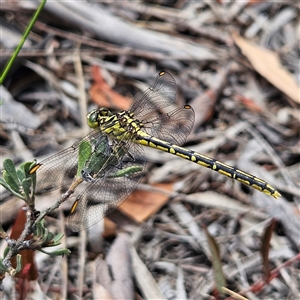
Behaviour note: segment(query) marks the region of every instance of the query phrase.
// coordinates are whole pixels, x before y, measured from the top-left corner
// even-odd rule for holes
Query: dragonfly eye
[[[94,128],[98,127],[99,126],[98,117],[98,111],[96,110],[94,110],[90,112],[87,116],[87,122],[89,126],[89,127]]]

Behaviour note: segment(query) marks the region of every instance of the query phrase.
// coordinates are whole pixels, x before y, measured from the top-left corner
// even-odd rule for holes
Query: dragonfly
[[[106,108],[99,108],[92,111],[87,115],[87,124],[94,130],[81,141],[76,143],[67,149],[53,156],[38,164],[32,169],[31,173],[37,172],[37,191],[42,192],[58,188],[67,178],[71,179],[75,176],[87,186],[77,197],[70,211],[69,224],[72,230],[79,231],[98,222],[107,214],[120,205],[137,186],[145,172],[146,156],[144,152],[144,146],[154,148],[174,155],[215,171],[238,181],[277,199],[281,194],[264,180],[210,157],[182,147],[193,127],[195,116],[193,108],[189,105],[184,105],[166,113],[164,111],[175,104],[177,88],[175,80],[171,74],[163,71],[158,74],[155,81],[146,91],[138,93],[130,109],[114,113]],[[86,143],[88,150],[82,150],[85,158],[79,167],[78,158],[80,154],[80,150]]]
[[[99,222],[103,217],[111,212],[121,204],[137,186],[144,174],[146,159],[136,151],[134,159],[127,150],[126,145],[123,141],[119,142],[115,145],[111,144],[107,136],[102,134],[95,129],[81,140],[75,143],[70,147],[36,164],[29,170],[29,174],[36,174],[36,179],[35,193],[39,194],[50,192],[57,189],[66,190],[67,192],[61,196],[67,195],[66,199],[70,196],[75,193],[75,200],[71,208],[67,223],[69,228],[75,232],[83,230]]]

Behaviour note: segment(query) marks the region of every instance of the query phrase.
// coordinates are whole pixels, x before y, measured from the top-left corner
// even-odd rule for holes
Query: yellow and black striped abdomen
[[[140,131],[136,137],[135,142],[142,145],[161,150],[198,164],[204,167],[209,168],[222,174],[226,176],[239,181],[244,184],[248,185],[268,195],[272,196],[276,199],[281,196],[279,192],[272,187],[265,181],[246,172],[236,169],[236,168],[223,163],[205,155],[184,148],[161,140],[156,138],[149,135],[144,132]]]

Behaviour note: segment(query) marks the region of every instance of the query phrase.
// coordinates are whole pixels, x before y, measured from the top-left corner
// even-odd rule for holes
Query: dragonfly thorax
[[[106,108],[99,108],[101,109],[96,109],[92,111],[87,115],[88,125],[92,128],[97,129],[109,136],[116,139],[133,139],[138,131],[140,131],[143,126],[142,122],[139,120],[134,118],[134,113],[127,111],[122,111],[118,113],[113,114]]]
[[[140,131],[143,126],[143,124],[139,120],[134,118],[134,114],[128,111],[123,111],[110,116],[112,117],[107,117],[106,121],[102,123],[100,123],[99,127],[100,131],[104,132],[109,135],[113,136],[114,137],[112,138],[125,140],[132,139],[136,136],[136,133]]]

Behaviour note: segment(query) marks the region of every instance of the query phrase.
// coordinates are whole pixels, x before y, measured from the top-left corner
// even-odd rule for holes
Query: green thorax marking
[[[102,132],[115,139],[126,140],[130,139],[134,139],[137,134],[141,129],[143,125],[140,121],[134,118],[134,114],[128,111],[124,111],[114,114],[111,113],[108,109],[104,108],[99,108],[101,109],[94,110],[87,115],[88,125],[92,128],[98,128]]]

